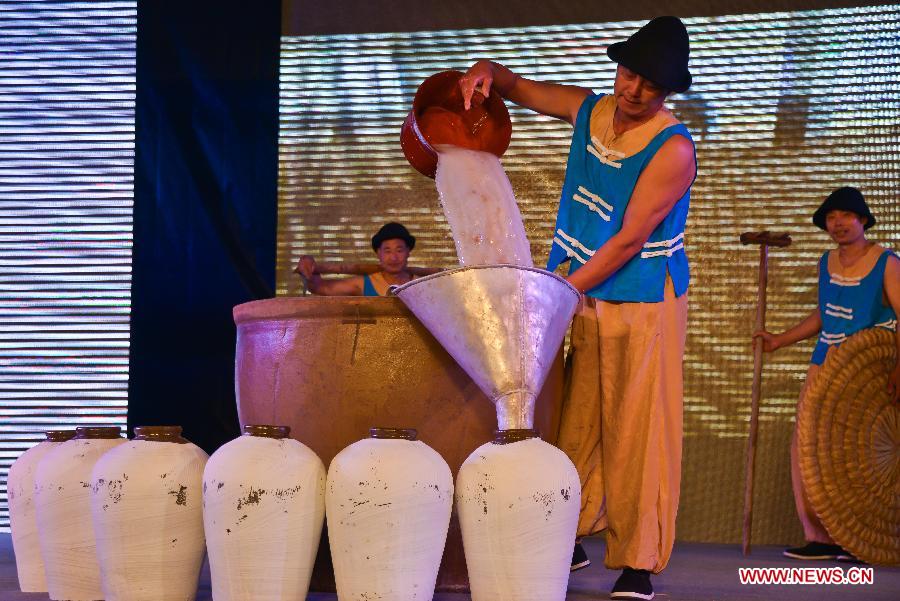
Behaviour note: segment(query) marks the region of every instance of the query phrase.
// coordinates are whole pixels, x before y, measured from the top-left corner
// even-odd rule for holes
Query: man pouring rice
[[[613,599],[652,599],[654,594],[649,575],[665,569],[672,551],[679,494],[682,441],[682,361],[685,341],[689,274],[684,238],[691,186],[697,173],[695,150],[690,134],[663,104],[669,94],[687,90],[690,85],[688,33],[676,17],[659,17],[649,22],[625,41],[611,45],[606,52],[618,65],[612,95],[596,95],[587,88],[529,80],[492,61],[475,62],[459,82],[468,108],[477,89],[487,96],[491,88],[516,104],[570,123],[574,130],[548,265],[550,271],[569,260],[568,281],[586,295],[573,323],[572,344],[559,444],[579,470],[583,491],[578,536],[607,532],[606,567],[622,571],[610,594]],[[590,564],[579,544],[573,555],[573,570]]]

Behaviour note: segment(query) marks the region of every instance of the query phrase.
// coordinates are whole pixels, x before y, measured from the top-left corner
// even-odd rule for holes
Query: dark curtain
[[[239,433],[234,390],[235,329],[232,318],[233,305],[274,295],[277,200],[278,77],[280,1],[264,0],[251,3],[238,0],[143,0],[138,7],[134,237],[128,426],[182,424],[186,437],[210,452]]]

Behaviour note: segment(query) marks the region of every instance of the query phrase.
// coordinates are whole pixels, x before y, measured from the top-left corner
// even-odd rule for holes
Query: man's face
[[[392,274],[398,274],[406,269],[410,250],[402,239],[391,239],[383,241],[376,253],[383,271]]]
[[[619,64],[614,84],[614,94],[618,109],[626,116],[634,120],[644,120],[650,118],[662,107],[668,91],[624,66]]]
[[[826,215],[826,230],[834,241],[838,244],[848,244],[854,242],[864,235],[864,227],[866,219],[855,213],[856,212],[835,209],[830,211]]]

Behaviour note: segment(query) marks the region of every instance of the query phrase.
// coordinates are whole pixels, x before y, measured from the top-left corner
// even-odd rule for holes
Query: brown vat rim
[[[248,302],[233,307],[233,316],[235,324],[239,326],[245,324],[261,321],[293,320],[299,318],[327,318],[340,317],[346,319],[354,319],[358,309],[360,319],[387,317],[414,318],[412,312],[397,297],[311,296],[279,297]]]

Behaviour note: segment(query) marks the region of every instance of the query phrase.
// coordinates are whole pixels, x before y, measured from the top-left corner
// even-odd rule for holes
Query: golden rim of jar
[[[520,441],[539,437],[539,432],[535,429],[509,429],[505,430],[494,430],[495,438],[491,441],[495,444],[508,444]]]
[[[121,437],[121,428],[117,426],[113,427],[77,427],[76,430],[75,439],[113,439]]]
[[[369,430],[369,438],[382,439],[400,439],[414,441],[417,439],[417,430],[409,428],[394,428],[374,427]]]
[[[288,426],[281,426],[262,424],[255,424],[253,425],[246,425],[242,427],[243,435],[279,439],[283,439],[289,436],[291,428]]]
[[[183,428],[180,426],[138,426],[134,428],[135,435],[134,440],[158,442],[171,442],[181,444],[187,444],[189,441],[181,436]]]

